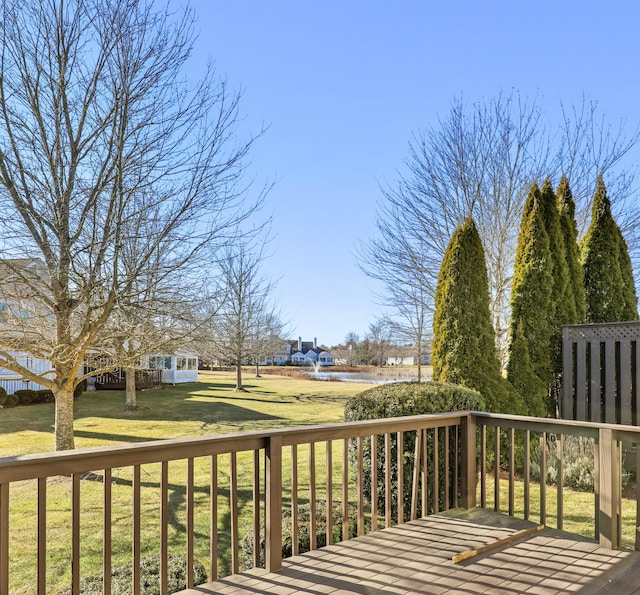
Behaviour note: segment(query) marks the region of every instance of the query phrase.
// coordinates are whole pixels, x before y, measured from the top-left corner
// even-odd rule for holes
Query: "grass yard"
[[[166,387],[160,390],[138,392],[138,411],[125,411],[123,391],[104,391],[86,392],[75,402],[75,436],[76,448],[103,446],[150,440],[191,437],[282,427],[343,421],[343,407],[348,398],[372,386],[368,384],[339,382],[323,382],[267,375],[255,379],[248,370],[245,376],[247,393],[234,392],[235,376],[230,372],[201,372],[199,382]],[[0,457],[48,452],[54,449],[54,404],[36,405],[0,410]]]

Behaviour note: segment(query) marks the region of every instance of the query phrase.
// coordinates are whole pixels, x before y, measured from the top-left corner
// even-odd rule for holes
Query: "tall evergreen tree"
[[[607,195],[602,175],[598,179],[592,212],[592,220],[582,243],[582,258],[586,299],[586,318],[588,322],[598,323],[603,322],[612,322],[637,319],[637,300],[627,247],[621,232],[612,215],[610,201]]]
[[[439,275],[435,298],[434,331],[432,358],[434,380],[458,384],[478,390],[485,398],[489,410],[504,412],[522,412],[517,403],[517,396],[502,376],[495,348],[495,338],[489,308],[488,278],[483,247],[476,227],[470,216],[454,233],[446,250]]]
[[[568,286],[566,298],[566,309],[563,324],[575,324],[584,322],[586,315],[586,302],[583,271],[580,259],[580,252],[577,241],[578,232],[575,217],[575,205],[567,177],[563,175],[556,192],[558,210],[560,217],[560,223],[563,235],[568,274]]]
[[[638,303],[633,273],[633,269],[626,242],[619,228],[618,229],[618,252],[622,279],[623,283],[622,288],[624,303],[624,307],[620,319],[626,321],[639,319],[637,309]]]
[[[509,380],[520,392],[530,415],[538,415],[545,410],[546,389],[553,381],[553,370],[550,352],[551,332],[550,313],[554,311],[552,304],[553,270],[549,236],[546,230],[540,191],[538,185],[534,182],[531,187],[524,206],[517,246],[511,297],[512,314],[510,332],[510,348],[507,375]],[[523,379],[538,379],[523,387]],[[521,346],[524,340],[526,347],[526,356]]]
[[[524,335],[522,321],[513,329],[509,349],[509,381],[517,393],[521,395],[526,408],[527,415],[538,417],[546,416],[545,397],[548,388],[544,382],[534,373],[529,354],[528,343]]]
[[[550,385],[555,385],[555,381],[562,368],[562,349],[561,345],[562,325],[573,318],[569,296],[569,272],[567,262],[565,243],[555,194],[549,178],[544,181],[540,196],[540,206],[543,223],[549,239],[549,247],[551,263],[552,282],[550,308],[548,314],[550,330],[550,351],[552,376],[548,380]]]

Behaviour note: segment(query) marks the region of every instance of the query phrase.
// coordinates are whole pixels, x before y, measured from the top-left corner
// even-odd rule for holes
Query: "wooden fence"
[[[563,367],[560,412],[563,419],[633,425],[640,425],[640,392],[638,388],[640,381],[640,321],[617,323],[574,325],[563,327]]]
[[[126,386],[125,370],[120,368],[109,372],[102,373],[96,376],[95,388],[98,390],[123,390]],[[154,388],[162,385],[162,370],[140,369],[135,369],[135,375],[136,389]]]

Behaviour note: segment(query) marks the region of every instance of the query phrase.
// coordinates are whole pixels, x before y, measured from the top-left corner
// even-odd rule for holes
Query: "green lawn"
[[[124,405],[124,393],[120,391],[105,391],[85,392],[75,403],[75,434],[76,448],[92,447],[160,439],[203,436],[268,428],[336,422],[342,421],[344,404],[348,398],[374,385],[339,382],[321,382],[268,375],[257,378],[246,372],[246,393],[235,393],[234,374],[225,372],[206,372],[200,372],[200,382],[167,387],[162,390],[143,391],[138,394],[138,411],[126,411]],[[0,410],[0,457],[52,451],[54,447],[54,404],[37,405]]]

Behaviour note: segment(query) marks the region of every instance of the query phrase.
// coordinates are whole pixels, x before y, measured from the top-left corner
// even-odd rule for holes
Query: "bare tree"
[[[0,365],[51,388],[56,398],[56,449],[73,449],[73,389],[83,378],[83,362],[88,351],[108,344],[109,323],[120,305],[134,303],[140,294],[140,282],[152,267],[157,270],[146,278],[153,284],[196,265],[198,259],[228,240],[251,209],[245,206],[246,187],[242,181],[244,160],[254,140],[236,141],[239,97],[209,68],[195,85],[190,85],[181,73],[194,41],[191,10],[176,15],[141,0],[35,0],[25,3],[1,0],[0,39],[0,205],[2,209],[0,257],[28,296],[29,316],[0,339]],[[19,350],[50,361],[52,377],[39,375],[19,363],[15,355]],[[134,266],[123,266],[124,252],[136,244]],[[10,303],[22,298],[18,293],[4,298]],[[37,265],[25,268],[24,259]]]
[[[367,336],[374,359],[375,364],[380,366],[384,364],[386,352],[391,343],[392,326],[389,320],[385,318],[380,318],[369,324]]]
[[[279,317],[270,299],[274,288],[273,283],[261,276],[260,266],[263,260],[262,251],[252,252],[249,246],[243,245],[238,247],[230,247],[217,262],[219,284],[223,297],[219,309],[213,319],[213,330],[211,338],[219,359],[234,366],[236,370],[236,391],[244,391],[242,376],[242,366],[245,362],[249,363],[264,355],[265,341],[282,327]]]
[[[249,350],[251,353],[251,359],[255,367],[255,374],[257,378],[260,377],[260,366],[262,361],[273,361],[275,353],[281,353],[283,344],[285,340],[282,337],[289,333],[278,312],[277,313],[272,306],[265,309],[260,318],[254,326],[254,330],[249,342]]]
[[[165,265],[166,259],[180,249],[169,238],[149,260],[146,267],[141,268],[138,261],[148,237],[152,237],[160,217],[151,217],[143,220],[134,217],[126,223],[128,227],[135,225],[135,231],[130,229],[123,244],[120,262],[125,277],[134,277],[133,291],[119,299],[113,314],[92,349],[101,353],[113,351],[114,362],[125,371],[126,388],[125,393],[125,404],[128,409],[137,409],[136,394],[136,371],[146,364],[146,354],[161,351],[175,351],[191,343],[198,329],[206,326],[214,312],[218,298],[206,267],[206,260],[210,255],[210,250],[206,249],[199,255],[192,255],[189,261],[167,271]]]
[[[349,331],[345,337],[345,345],[348,351],[348,356],[347,365],[351,368],[354,364],[354,351],[357,352],[357,349],[360,342],[360,338],[358,334],[353,331]]]
[[[608,172],[608,179],[617,179],[618,204],[625,209],[631,223],[640,215],[638,204],[628,200],[634,187],[629,172],[619,170],[623,158],[638,141],[637,131],[627,139],[622,129],[612,133],[596,116],[596,106],[585,101],[582,109],[566,113],[561,127],[554,131],[544,122],[542,109],[536,101],[523,100],[516,94],[500,95],[489,101],[476,103],[469,107],[460,99],[455,101],[448,117],[439,121],[437,126],[414,135],[410,143],[404,171],[398,172],[396,183],[382,188],[384,199],[379,208],[377,223],[379,235],[361,246],[359,256],[361,268],[370,276],[384,282],[385,290],[379,300],[419,346],[431,321],[436,283],[444,251],[455,228],[470,215],[474,216],[484,247],[490,284],[491,311],[499,350],[505,362],[511,280],[517,235],[523,203],[532,181],[554,174],[566,174],[581,182],[595,170]],[[583,190],[578,191],[581,217],[585,217],[591,203],[596,175]]]

